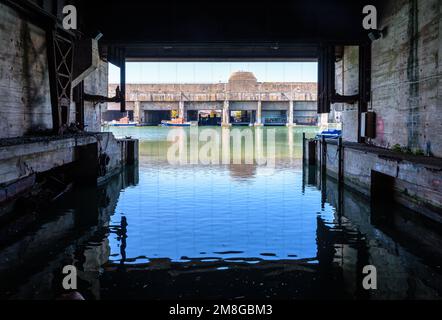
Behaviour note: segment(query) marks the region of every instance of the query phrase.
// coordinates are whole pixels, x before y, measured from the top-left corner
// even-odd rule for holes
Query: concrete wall
[[[48,67],[45,34],[43,30],[24,20],[10,7],[0,4],[0,54],[1,58],[0,65],[0,138],[18,137],[28,133],[52,129],[52,114],[50,96]],[[107,63],[101,61],[99,69],[85,79],[85,91],[91,94],[108,95],[108,71]],[[91,103],[85,103],[85,122],[87,131],[100,132],[101,116],[100,109],[105,109],[105,105],[99,105],[95,106]],[[72,103],[70,113],[70,122],[75,122],[75,103]]]
[[[28,22],[20,18],[16,12],[0,2],[0,120],[0,138],[18,137],[32,130],[43,130],[52,128],[52,119],[50,103],[49,82],[46,49],[45,32]]]
[[[42,173],[61,166],[77,161],[82,161],[82,155],[79,151],[79,147],[98,145],[96,149],[97,154],[94,158],[98,158],[100,154],[107,154],[110,159],[106,167],[106,172],[104,177],[96,177],[100,179],[105,179],[116,173],[128,162],[127,159],[133,155],[128,155],[127,149],[128,139],[116,139],[112,133],[104,132],[103,133],[87,134],[68,137],[59,137],[47,139],[46,137],[36,138],[25,143],[12,144],[0,146],[0,186],[5,186],[13,182],[21,180],[34,174]],[[134,158],[138,159],[138,143],[135,139],[135,147]],[[7,197],[2,196],[3,188],[0,188],[0,202]],[[91,167],[95,164],[90,163]]]
[[[249,111],[256,110],[258,106],[258,103],[255,101],[246,101],[242,102],[234,101],[232,102],[230,102],[229,106],[231,111]],[[285,108],[288,108],[288,104],[287,102],[287,107]],[[263,106],[264,108],[264,103]]]
[[[336,84],[336,92],[342,95],[350,95],[357,94],[359,90],[358,86],[359,72],[358,62],[359,60],[359,52],[358,47],[350,46],[346,46],[344,49],[344,54],[342,59],[336,63],[336,78],[335,76]],[[343,137],[344,140],[353,142],[357,142],[358,134],[358,104],[351,104],[337,103],[332,106],[332,110],[336,112],[340,112],[340,119],[342,123]]]
[[[374,145],[389,148],[396,144],[409,148],[415,151],[420,150],[438,157],[442,157],[442,115],[440,111],[442,88],[440,76],[442,65],[441,39],[442,31],[441,3],[437,0],[389,0],[382,6],[379,28],[388,28],[383,38],[377,40],[372,43],[372,101],[368,108],[377,114],[377,137],[371,141]],[[348,95],[357,92],[357,67],[358,63],[357,54],[353,48],[345,47],[344,58],[337,66],[337,89]],[[354,141],[357,136],[357,122],[356,105],[345,105],[341,106],[344,110],[342,115],[344,140]]]
[[[100,62],[99,68],[90,75],[84,80],[84,89],[86,93],[97,95],[108,96],[108,63],[101,61]],[[97,132],[101,132],[101,111],[107,109],[107,105],[106,103],[95,105],[90,102],[85,102],[84,114],[85,118],[86,131]],[[74,121],[75,117],[70,120]]]
[[[386,15],[381,22],[381,27],[388,26],[388,33],[384,38],[374,42],[372,47],[373,61],[372,68],[373,104],[372,108],[377,114],[377,138],[373,141],[376,145],[388,147],[397,144],[408,147],[414,150],[419,149],[430,152],[437,156],[442,157],[442,117],[440,106],[442,93],[437,89],[441,87],[440,75],[442,58],[441,37],[442,20],[440,0],[430,0],[420,1],[414,0],[401,0],[386,7]]]
[[[185,107],[186,105],[187,110],[222,110],[223,108],[223,102],[217,101],[219,102],[196,102],[192,101],[190,102],[185,102]]]
[[[281,92],[294,94],[294,100],[300,100],[315,101],[317,96],[317,83],[287,82],[255,82],[255,83],[244,86],[241,82],[239,86],[235,83],[197,84],[127,84],[126,91],[126,100],[131,101],[179,101],[181,98],[181,93],[185,93],[185,100],[208,101],[225,100],[224,94],[228,92],[232,95],[228,100],[257,100],[255,94],[261,92],[263,100],[277,101],[282,99],[287,101],[287,97],[282,97]],[[117,84],[109,84],[109,91],[112,96]],[[237,97],[238,94],[243,95]]]
[[[418,163],[394,157],[383,156],[375,152],[371,152],[363,148],[359,149],[351,146],[344,146],[343,165],[344,179],[344,183],[365,196],[370,197],[372,182],[372,172],[375,171],[394,178],[394,190],[390,198],[403,205],[438,222],[442,222],[442,183],[442,170],[438,167],[431,164]],[[327,142],[326,168],[329,175],[336,178],[338,174],[339,158],[337,150],[337,145]],[[320,164],[321,154],[321,143],[318,142],[316,151],[317,159],[317,163]],[[308,156],[308,142],[306,145],[306,153]]]

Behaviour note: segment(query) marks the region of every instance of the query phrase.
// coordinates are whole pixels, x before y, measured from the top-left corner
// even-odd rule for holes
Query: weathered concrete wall
[[[92,136],[77,138],[73,138],[61,139],[45,141],[45,140],[33,143],[19,144],[0,147],[0,184],[6,183],[23,178],[33,173],[38,173],[47,171],[52,169],[75,161],[75,147],[96,143],[96,139]]]
[[[358,47],[350,46],[346,46],[344,49],[344,54],[342,59],[336,63],[336,92],[343,95],[350,95],[357,94],[359,90],[358,85],[359,74],[358,67],[359,56]],[[340,111],[340,120],[342,121],[343,139],[347,141],[357,142],[358,134],[358,104],[349,104],[339,103],[333,105],[332,109]]]
[[[127,84],[126,93],[126,101],[178,101],[181,99],[199,101],[210,101],[225,100],[225,94],[230,93],[229,100],[258,100],[255,96],[261,94],[263,100],[275,101],[282,100],[288,100],[288,97],[281,96],[281,93],[293,93],[294,100],[307,101],[316,101],[317,91],[317,83],[297,83],[299,82],[275,83],[258,82],[253,85],[243,86],[230,86],[226,83],[210,84]],[[109,94],[113,96],[117,84],[109,84]]]
[[[84,84],[85,92],[96,95],[108,96],[108,63],[101,61],[98,69],[95,71],[85,79]],[[97,132],[101,132],[101,111],[106,110],[107,106],[106,103],[95,105],[90,102],[85,102],[84,115],[85,119],[86,131]]]
[[[214,102],[201,102],[189,101],[184,103],[187,110],[222,110],[223,108],[223,102],[218,101]]]
[[[256,110],[258,106],[258,103],[254,101],[247,101],[241,102],[237,101],[233,101],[229,103],[230,112],[231,111],[249,111]]]
[[[413,150],[419,149],[430,152],[437,156],[442,157],[442,114],[440,110],[441,96],[442,92],[438,89],[442,85],[440,79],[442,56],[441,46],[442,40],[440,31],[442,27],[441,4],[439,0],[403,0],[392,3],[386,7],[386,13],[381,22],[381,27],[388,26],[388,32],[384,38],[374,42],[372,48],[373,61],[372,65],[373,109],[377,114],[377,137],[373,142],[378,146],[390,147],[396,144],[409,147]]]
[[[409,148],[414,151],[421,151],[442,158],[442,114],[439,109],[441,103],[442,87],[440,76],[442,65],[441,39],[442,21],[440,1],[436,0],[390,0],[383,6],[379,24],[380,29],[387,27],[384,37],[372,42],[372,100],[369,108],[377,114],[376,138],[371,141],[374,145],[390,148],[396,144]],[[358,64],[357,51],[346,46],[344,53],[344,58],[337,66],[337,72],[336,76],[338,92],[346,94],[357,93],[358,72],[357,68]],[[343,134],[346,141],[354,141],[357,136],[357,105],[344,104],[342,108]]]
[[[207,84],[127,84],[126,89],[127,110],[134,110],[134,118],[137,123],[144,124],[156,123],[157,121],[150,121],[148,116],[141,116],[148,113],[142,111],[160,111],[181,110],[180,113],[185,119],[187,111],[209,110],[240,111],[255,111],[257,115],[257,124],[261,125],[260,113],[266,111],[283,111],[289,114],[287,125],[293,125],[292,117],[297,122],[304,124],[316,124],[318,120],[316,107],[317,83],[277,82],[258,82],[255,76],[250,72],[239,71],[232,74],[227,83]],[[120,108],[119,104],[109,103],[106,110],[106,119],[111,119],[115,116],[120,117],[117,120],[124,116],[113,113]],[[109,88],[110,95],[114,92],[117,85],[111,84]],[[293,112],[288,112],[294,105]],[[228,101],[228,108],[224,107]],[[297,111],[299,107],[303,109]],[[227,122],[228,118],[223,118]],[[302,104],[297,105],[298,101]],[[315,107],[311,108],[314,103]]]
[[[52,119],[50,103],[49,82],[46,49],[45,32],[28,22],[20,18],[14,10],[0,2],[0,119],[0,138],[13,137],[18,137],[32,130],[43,130],[52,128]]]
[[[106,168],[106,175],[108,176],[119,170],[126,164],[127,156],[127,140],[117,140],[112,133],[104,132],[103,133],[87,134],[68,137],[61,137],[53,139],[41,138],[37,138],[33,141],[22,143],[0,146],[0,185],[6,185],[10,183],[27,177],[35,173],[42,173],[61,166],[77,161],[81,160],[78,152],[78,147],[97,144],[97,152],[96,159],[101,154],[107,154],[110,158]],[[135,150],[135,158],[138,158],[138,150]]]
[[[217,102],[226,100],[233,101],[272,101],[276,102],[281,101],[287,101],[291,99],[297,101],[315,101],[317,94],[317,83],[281,82],[267,83],[258,81],[251,72],[234,72],[227,83],[207,84],[128,84],[126,88],[126,100],[131,101],[154,102],[176,102],[180,101],[195,102]],[[115,91],[116,85],[113,84],[109,86],[110,95]],[[111,104],[109,108],[115,108]]]
[[[442,184],[442,169],[431,164],[427,164],[408,161],[397,157],[382,156],[375,152],[367,150],[344,146],[343,166],[344,176],[344,183],[369,198],[372,184],[372,171],[379,172],[395,179],[394,186],[394,192],[391,196],[394,200],[409,208],[427,216],[432,219],[437,221],[442,222]],[[336,145],[327,142],[327,150],[326,161],[327,174],[333,177],[337,178],[339,162],[339,158]],[[318,165],[321,160],[321,143],[318,143],[316,152]],[[305,148],[308,150],[308,143]]]
[[[18,137],[28,133],[52,129],[52,116],[50,96],[48,67],[45,35],[44,31],[23,19],[12,9],[4,4],[0,4],[0,54],[2,58],[0,62],[0,138]],[[108,76],[107,63],[101,61],[99,69],[85,79],[85,91],[92,94],[108,96]],[[87,131],[100,132],[101,116],[100,109],[105,109],[105,104],[95,106],[91,103],[85,102],[85,122]],[[75,103],[72,103],[70,113],[70,122],[75,122]]]

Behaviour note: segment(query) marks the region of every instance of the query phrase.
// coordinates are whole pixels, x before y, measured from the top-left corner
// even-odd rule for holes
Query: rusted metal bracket
[[[83,93],[84,100],[87,101],[94,103],[100,103],[113,102],[117,103],[123,101],[124,99],[120,90],[119,86],[117,86],[116,91],[116,93],[114,97],[107,97],[99,95],[93,95],[85,93]]]
[[[116,92],[114,97],[109,97],[98,95],[92,95],[84,92],[84,81],[82,81],[73,89],[73,98],[75,102],[76,108],[76,128],[80,130],[84,130],[85,126],[84,111],[84,102],[86,101],[91,102],[95,104],[110,102],[114,102],[116,103],[120,102],[123,98],[120,91],[119,87],[116,88]]]
[[[329,113],[331,108],[331,104],[336,103],[346,103],[353,104],[360,101],[362,90],[359,91],[360,93],[353,95],[341,95],[336,92],[335,83],[335,61],[336,55],[335,50],[335,46],[330,44],[320,46],[318,69],[319,73],[318,78],[318,113]],[[359,79],[360,83],[365,79]]]
[[[341,95],[337,93],[335,91],[330,100],[331,103],[344,103],[353,104],[358,102],[360,97],[360,95],[359,94],[351,95]]]
[[[322,44],[319,49],[318,70],[318,113],[329,113],[331,108],[331,103],[344,103],[353,104],[358,103],[358,142],[364,142],[364,138],[360,136],[361,118],[361,113],[367,112],[369,102],[371,98],[371,43],[359,43],[359,90],[358,94],[352,95],[341,95],[336,93],[335,84],[335,60],[336,56],[335,51],[335,46],[332,44]]]

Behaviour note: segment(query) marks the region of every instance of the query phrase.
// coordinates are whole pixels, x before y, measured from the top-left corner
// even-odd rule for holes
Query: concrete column
[[[292,100],[290,100],[287,114],[287,126],[293,126],[294,124],[294,101]]]
[[[229,101],[227,100],[224,101],[222,116],[222,126],[230,126],[230,112]]]
[[[326,130],[328,127],[328,120],[329,114],[327,113],[323,113],[325,114],[319,114],[318,117],[318,125],[321,129],[322,130]]]
[[[262,120],[262,102],[260,99],[257,103],[256,119],[255,126],[261,126],[263,125]]]
[[[138,124],[142,124],[144,121],[141,108],[141,104],[140,101],[134,101],[134,121]]]
[[[180,102],[179,100],[179,104],[178,117],[184,119],[184,121],[187,121],[187,111],[185,107],[185,104],[183,100],[181,100]]]

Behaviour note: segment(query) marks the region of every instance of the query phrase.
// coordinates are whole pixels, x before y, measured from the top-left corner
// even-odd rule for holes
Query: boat
[[[185,127],[192,126],[196,125],[193,122],[189,121],[184,121],[184,119],[180,118],[175,118],[177,119],[167,120],[162,120],[160,126],[171,127]]]
[[[137,123],[132,121],[126,122],[113,121],[106,123],[107,126],[122,127],[133,127],[137,126]]]
[[[125,124],[121,123],[110,123],[106,124],[109,126],[122,127],[134,127],[138,125],[135,123],[130,122],[130,123]]]
[[[133,121],[129,121],[129,119],[128,117],[124,117],[119,120],[118,121],[114,120],[106,124],[107,126],[124,127],[132,127],[137,126],[137,123]]]
[[[320,133],[316,136],[317,139],[321,139],[323,137],[327,139],[337,139],[342,136],[342,132],[341,130],[333,129],[331,130],[325,130]]]

